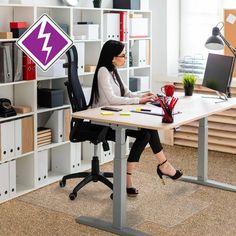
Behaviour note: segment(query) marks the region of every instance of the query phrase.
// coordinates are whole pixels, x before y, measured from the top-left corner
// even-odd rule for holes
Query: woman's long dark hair
[[[97,103],[99,99],[98,79],[97,75],[100,68],[101,67],[106,67],[110,73],[111,72],[112,72],[114,80],[117,81],[120,87],[121,92],[121,96],[124,96],[124,87],[120,77],[115,66],[114,66],[112,62],[114,57],[118,56],[123,50],[124,48],[124,44],[118,41],[113,40],[109,40],[103,45],[95,72],[93,79],[92,89],[91,94],[89,105],[90,107],[93,103],[93,102]]]

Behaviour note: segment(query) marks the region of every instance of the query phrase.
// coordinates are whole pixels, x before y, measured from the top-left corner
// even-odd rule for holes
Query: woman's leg
[[[167,175],[172,177],[175,176],[178,171],[178,170],[175,169],[169,161],[168,162],[163,151],[163,148],[160,141],[158,132],[154,130],[149,130],[151,136],[149,141],[150,147],[151,145],[152,150],[156,157],[159,164],[159,168],[163,174]]]
[[[139,160],[142,153],[149,141],[151,136],[150,137],[150,133],[146,130],[141,130],[137,131],[131,130],[127,130],[126,135],[131,137],[135,138],[135,142],[133,144],[131,148],[127,162],[127,188],[132,188],[133,185],[132,180],[132,174],[136,164]]]
[[[127,162],[127,188],[129,188],[133,187],[132,178],[133,169],[135,168],[136,163],[134,162]]]

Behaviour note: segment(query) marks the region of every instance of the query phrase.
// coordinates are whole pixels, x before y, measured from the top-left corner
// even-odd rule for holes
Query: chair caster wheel
[[[110,198],[112,201],[113,199],[113,193],[111,193]]]
[[[77,193],[72,192],[72,193],[69,194],[70,201],[71,200],[75,200],[76,196],[77,198]]]
[[[65,187],[66,183],[66,181],[62,181],[62,179],[59,183],[59,184],[61,188]]]

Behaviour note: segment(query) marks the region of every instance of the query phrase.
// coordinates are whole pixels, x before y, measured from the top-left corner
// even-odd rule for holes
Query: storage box
[[[18,38],[28,29],[26,28],[11,28],[11,32],[13,33],[13,38]]]
[[[59,24],[60,28],[67,34],[69,34],[69,25],[67,24]]]
[[[129,88],[132,92],[141,91],[148,91],[150,89],[149,84],[149,79],[151,79],[147,76],[134,76],[129,78]]]
[[[130,37],[147,37],[148,35],[148,18],[130,18],[130,27],[129,34],[130,32]]]
[[[85,65],[85,72],[95,72],[96,68],[96,65]]]
[[[18,105],[20,106],[13,106],[14,110],[15,108],[16,113],[25,114],[23,113],[28,113],[32,111],[32,108],[30,106],[20,105],[22,106]]]
[[[56,89],[40,88],[42,89],[38,89],[38,106],[41,107],[46,107],[51,108],[61,106],[63,105],[64,97],[64,91],[62,90]]]
[[[11,32],[0,32],[0,39],[11,39],[13,37],[13,33]]]
[[[10,28],[13,29],[27,28],[28,26],[27,22],[10,22]]]
[[[60,59],[58,60],[54,63],[55,64],[51,66],[51,68],[46,71],[41,70],[38,66],[37,70],[37,74],[38,76],[47,77],[61,77],[66,76],[65,68],[63,68],[63,64],[67,61],[64,59]]]
[[[133,92],[137,92],[138,90],[138,79],[134,77],[130,77],[129,80],[129,90]]]
[[[140,10],[140,0],[113,0],[113,8],[120,9],[127,9]]]
[[[80,36],[80,37],[84,35],[87,38],[85,39],[91,40],[95,40],[99,39],[99,25],[97,24],[77,24],[75,25],[74,26],[74,34],[75,38],[79,36]]]

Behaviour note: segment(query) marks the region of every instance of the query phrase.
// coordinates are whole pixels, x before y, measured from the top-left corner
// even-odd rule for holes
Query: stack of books
[[[39,147],[50,144],[52,141],[52,132],[50,128],[43,127],[39,127],[37,130],[37,143],[38,147]]]

